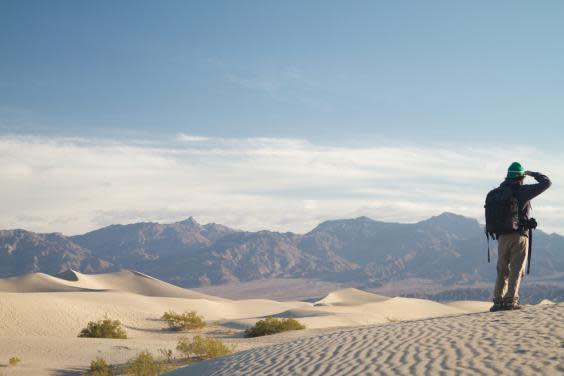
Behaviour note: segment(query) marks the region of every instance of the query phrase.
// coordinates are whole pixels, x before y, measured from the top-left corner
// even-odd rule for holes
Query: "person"
[[[547,176],[537,172],[525,171],[521,163],[515,162],[510,165],[505,181],[500,185],[512,188],[518,203],[520,229],[513,232],[498,235],[498,247],[497,278],[495,283],[493,305],[489,311],[520,309],[519,300],[519,287],[525,270],[528,248],[528,225],[531,221],[531,206],[530,201],[545,191],[551,186],[551,182]],[[538,182],[535,184],[523,184],[526,175],[532,177]]]

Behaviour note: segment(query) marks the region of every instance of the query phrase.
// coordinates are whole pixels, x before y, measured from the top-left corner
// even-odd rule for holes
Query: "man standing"
[[[524,273],[529,242],[528,231],[532,226],[530,217],[531,207],[530,200],[541,194],[551,186],[551,182],[547,176],[537,172],[525,171],[520,163],[515,162],[510,165],[506,179],[499,187],[503,189],[508,188],[516,200],[518,211],[518,224],[514,230],[503,233],[497,234],[498,247],[497,277],[494,292],[494,304],[489,311],[520,309],[518,292],[521,280]],[[537,184],[523,185],[526,176],[530,176],[537,180]]]

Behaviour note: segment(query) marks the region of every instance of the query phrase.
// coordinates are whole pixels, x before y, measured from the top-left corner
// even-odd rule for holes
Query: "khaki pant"
[[[494,298],[500,301],[518,299],[518,295],[521,279],[524,273],[528,249],[528,237],[524,236],[519,233],[513,233],[500,235],[498,239],[498,250],[497,277],[494,292]]]

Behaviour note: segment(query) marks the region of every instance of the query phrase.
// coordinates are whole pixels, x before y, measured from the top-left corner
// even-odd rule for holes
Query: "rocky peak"
[[[190,217],[184,220],[177,222],[177,224],[180,224],[190,226],[200,226],[200,225],[191,215]]]

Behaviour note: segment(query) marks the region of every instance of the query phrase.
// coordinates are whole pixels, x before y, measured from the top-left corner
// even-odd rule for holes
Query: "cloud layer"
[[[376,147],[324,146],[297,139],[250,138],[246,139],[224,139],[181,134],[174,139],[162,141],[136,140],[128,142],[96,139],[26,136],[0,136],[0,168],[2,172],[0,228],[22,228],[42,232],[60,231],[69,234],[82,233],[108,224],[142,221],[171,222],[193,216],[201,222],[215,222],[246,230],[269,229],[304,233],[323,220],[365,215],[378,220],[414,222],[447,210],[482,220],[484,195],[500,182],[509,163],[519,158],[530,169],[545,172],[555,181],[562,181],[564,175],[559,168],[564,160],[564,154],[549,155],[531,148],[520,148],[517,158],[511,150],[485,146],[453,145],[420,147],[409,145],[380,145]],[[556,185],[534,202],[535,214],[544,230],[564,233],[563,205],[564,191]]]

